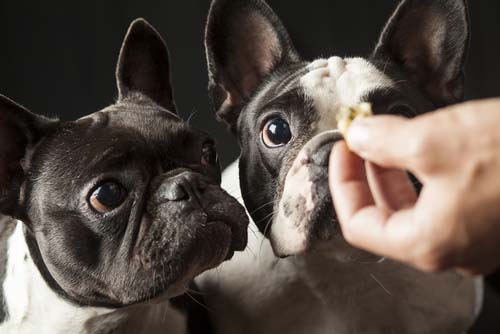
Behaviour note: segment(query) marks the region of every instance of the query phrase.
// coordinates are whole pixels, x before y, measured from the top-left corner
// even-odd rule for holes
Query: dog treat
[[[346,136],[348,128],[355,119],[368,117],[373,116],[372,107],[371,103],[364,102],[352,107],[344,107],[346,106],[341,107],[340,111],[337,115],[336,120],[337,118],[337,124],[338,128],[344,137]]]

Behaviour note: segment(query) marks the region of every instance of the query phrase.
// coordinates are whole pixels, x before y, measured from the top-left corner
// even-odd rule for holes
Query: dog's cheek
[[[315,209],[315,204],[313,191],[315,186],[311,179],[310,170],[307,164],[303,164],[304,159],[301,157],[302,151],[295,161],[287,174],[281,198],[277,206],[277,214],[272,225],[270,238],[275,252],[280,256],[296,255],[305,252],[308,246],[310,226],[312,223],[311,216]]]

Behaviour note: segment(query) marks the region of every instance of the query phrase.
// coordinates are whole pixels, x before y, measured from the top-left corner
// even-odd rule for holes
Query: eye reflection
[[[269,120],[265,125],[262,131],[262,140],[265,145],[270,148],[274,148],[283,146],[287,144],[292,139],[292,135],[291,130],[289,125],[286,121],[281,118],[276,117]]]
[[[110,212],[117,208],[124,202],[126,197],[126,193],[124,189],[121,185],[116,182],[111,182],[111,181],[103,184],[96,188],[90,196],[89,201],[91,207],[96,211],[100,213],[105,213]]]

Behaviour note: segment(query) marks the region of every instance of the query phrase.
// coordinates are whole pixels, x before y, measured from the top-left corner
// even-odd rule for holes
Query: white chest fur
[[[455,273],[438,274],[425,274],[391,261],[355,261],[351,263],[339,261],[333,250],[317,252],[309,255],[283,259],[276,258],[269,243],[252,224],[249,231],[249,246],[244,253],[236,254],[234,258],[217,269],[204,274],[197,280],[215,317],[218,333],[331,333],[335,334],[408,333],[463,333],[475,319],[482,301],[482,281],[465,278]],[[222,184],[231,195],[240,198],[238,182],[238,170],[236,162],[225,171]]]
[[[98,316],[103,316],[118,312],[127,318],[127,329],[125,333],[186,333],[185,323],[186,319],[166,302],[160,304],[142,305],[131,308],[125,308],[117,311],[102,308],[80,307],[70,303],[61,298],[48,287],[31,259],[23,234],[22,223],[18,222],[15,231],[9,240],[6,278],[2,286],[8,311],[8,317],[0,326],[0,334],[75,334],[86,333],[84,326],[86,322]]]

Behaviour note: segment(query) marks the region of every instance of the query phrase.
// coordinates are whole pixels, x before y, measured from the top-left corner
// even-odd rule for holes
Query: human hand
[[[500,99],[464,103],[412,119],[406,119],[394,116],[379,116],[355,121],[348,131],[346,141],[336,144],[330,157],[330,188],[343,233],[347,241],[360,248],[407,263],[425,271],[436,271],[455,268],[470,274],[488,273],[500,265]],[[423,183],[423,190],[418,198],[405,171],[410,171]]]

